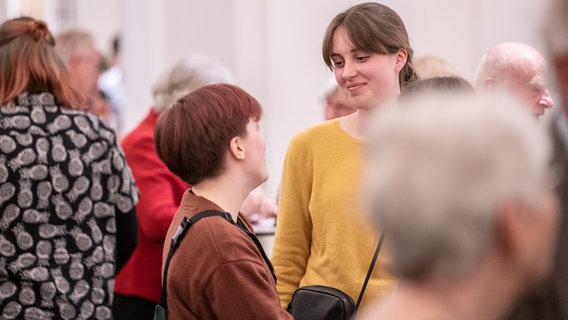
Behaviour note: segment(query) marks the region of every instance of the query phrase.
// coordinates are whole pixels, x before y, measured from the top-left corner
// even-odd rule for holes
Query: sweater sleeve
[[[298,288],[305,271],[310,252],[310,248],[312,237],[312,222],[309,209],[312,181],[312,160],[307,149],[295,138],[288,149],[284,164],[279,202],[279,210],[273,250],[272,260],[277,278],[277,288],[280,298],[282,307],[286,308],[294,291]]]
[[[291,315],[280,307],[278,303],[278,296],[274,288],[274,283],[271,274],[266,272],[266,267],[258,262],[246,260],[229,262],[222,265],[214,272],[205,290],[205,294],[203,298],[207,300],[217,319],[230,319],[239,318],[252,320],[259,319],[293,319]]]

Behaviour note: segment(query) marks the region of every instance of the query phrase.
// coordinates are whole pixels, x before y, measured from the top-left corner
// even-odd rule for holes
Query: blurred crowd
[[[113,38],[111,57],[102,57],[90,32],[74,28],[53,35],[43,20],[24,16],[6,20],[0,26],[0,319],[293,319],[288,308],[298,288],[317,285],[335,288],[357,301],[356,319],[568,319],[568,218],[568,72],[568,0],[551,0],[544,38],[549,52],[541,53],[529,44],[510,41],[497,44],[482,55],[471,84],[443,57],[431,55],[416,56],[402,18],[391,8],[378,2],[359,3],[339,12],[328,24],[322,42],[322,58],[332,74],[321,95],[322,121],[296,134],[288,145],[281,176],[277,200],[265,195],[262,184],[267,181],[266,144],[261,134],[264,107],[240,85],[232,72],[215,57],[192,54],[170,65],[153,81],[152,101],[139,125],[125,133],[123,125],[125,96],[120,37]],[[263,221],[268,221],[274,240],[269,249],[258,238]],[[554,102],[547,79],[555,74],[561,99]],[[540,121],[545,112],[551,121]]]

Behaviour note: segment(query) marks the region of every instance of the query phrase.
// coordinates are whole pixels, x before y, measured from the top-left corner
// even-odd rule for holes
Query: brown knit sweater
[[[202,219],[191,227],[177,249],[170,263],[167,282],[168,304],[168,320],[184,319],[293,319],[290,315],[281,308],[272,273],[252,239],[240,228],[221,217],[214,216]],[[212,202],[187,191],[167,233],[162,260],[164,265],[170,246],[171,239],[184,217],[191,217],[204,209],[224,211]],[[241,216],[250,231],[252,229],[246,220]]]

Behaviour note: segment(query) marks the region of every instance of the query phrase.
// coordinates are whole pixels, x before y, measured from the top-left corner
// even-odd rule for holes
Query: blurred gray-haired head
[[[233,76],[229,69],[227,68],[217,60],[211,57],[204,55],[192,55],[180,61],[168,70],[160,75],[154,84],[152,90],[154,102],[154,112],[159,113],[165,109],[171,107],[177,99],[194,90],[204,85],[214,83],[226,83],[233,84],[234,80]]]
[[[475,96],[471,94],[423,94],[401,100],[398,106],[379,110],[372,120],[364,188],[364,195],[372,218],[378,228],[385,231],[392,250],[393,268],[403,277],[415,280],[425,276],[462,276],[475,267],[493,239],[497,206],[510,199],[531,205],[536,204],[548,178],[549,145],[534,119],[521,103],[506,97]]]

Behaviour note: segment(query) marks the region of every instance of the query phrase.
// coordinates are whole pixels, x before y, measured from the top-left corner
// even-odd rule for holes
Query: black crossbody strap
[[[384,232],[382,232],[376,248],[365,279],[362,287],[356,304],[355,311],[357,311],[359,307],[363,297],[365,291],[373,269],[376,263],[384,238]]]
[[[187,232],[191,226],[201,219],[206,217],[215,216],[219,216],[223,218],[232,223],[233,223],[232,217],[226,212],[222,212],[214,210],[206,210],[196,214],[196,215],[191,218],[184,217],[180,225],[172,238],[170,247],[164,269],[164,272],[162,282],[162,287],[161,298],[160,303],[165,310],[168,311],[167,302],[167,281],[168,271],[171,259],[174,253],[184,237]]]
[[[257,247],[266,263],[268,266],[271,272],[275,282],[277,281],[273,266],[266,254],[261,244],[256,235],[247,229],[247,228],[241,220],[240,217],[237,222],[237,226],[247,234],[253,241]]]

